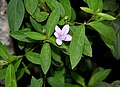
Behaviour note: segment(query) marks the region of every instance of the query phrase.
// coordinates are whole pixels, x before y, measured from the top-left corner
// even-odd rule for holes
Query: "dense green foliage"
[[[0,55],[3,59],[0,62],[0,66],[3,66],[0,70],[0,79],[5,79],[5,87],[17,87],[17,84],[20,80],[24,80],[22,77],[27,74],[30,78],[30,81],[25,85],[21,83],[18,87],[22,87],[26,86],[33,87],[78,87],[114,87],[114,85],[119,83],[119,81],[115,83],[109,84],[103,82],[112,70],[110,69],[105,69],[101,67],[95,66],[91,60],[93,55],[92,45],[94,40],[98,35],[102,39],[105,44],[113,54],[115,59],[120,59],[120,50],[119,39],[120,35],[119,31],[120,27],[120,11],[119,4],[116,3],[116,0],[79,0],[85,3],[87,7],[80,6],[79,9],[83,14],[82,15],[88,16],[88,20],[82,18],[85,22],[78,21],[75,17],[79,17],[78,13],[73,8],[71,5],[72,0],[15,0],[10,0],[7,11],[9,25],[10,27],[10,35],[14,40],[19,52],[14,55],[10,55],[4,45],[0,41]],[[70,27],[69,33],[71,37],[72,35],[72,40],[67,42],[63,40],[62,45],[58,45],[54,34],[56,25],[63,28],[67,23]],[[84,76],[87,71],[88,74],[90,70],[91,73],[88,78]],[[88,30],[93,31],[91,32],[91,34],[87,36]],[[84,62],[80,62],[83,58]],[[92,33],[95,32],[95,34]]]

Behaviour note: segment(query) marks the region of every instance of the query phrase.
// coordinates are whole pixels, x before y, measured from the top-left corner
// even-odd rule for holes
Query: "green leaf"
[[[18,71],[17,70],[22,60],[22,58],[18,59],[16,62],[15,60],[14,67],[14,71]]]
[[[64,87],[65,84],[64,79],[63,73],[64,75],[63,71],[56,71],[53,77],[49,77],[47,80],[49,84],[53,87]]]
[[[46,24],[46,32],[47,36],[49,36],[50,37],[54,31],[55,27],[59,20],[60,16],[60,11],[57,10],[59,9],[54,9],[50,15]],[[54,19],[54,20],[53,21],[53,19]]]
[[[87,40],[87,36],[85,36],[85,40],[84,45],[83,54],[88,56],[92,57],[92,50],[91,45],[88,39]]]
[[[42,33],[42,31],[43,29],[41,24],[36,22],[36,20],[35,20],[31,17],[30,16],[30,21],[35,30]]]
[[[36,32],[26,32],[25,35],[30,38],[34,40],[45,40],[47,37],[44,35],[40,33]]]
[[[31,74],[28,68],[29,67],[25,65],[23,61],[22,64],[23,65],[26,72],[26,73],[30,75]]]
[[[4,69],[0,69],[0,80],[3,80],[5,78],[6,72],[6,68],[2,68]]]
[[[72,72],[71,75],[74,80],[78,83],[84,87],[85,86],[85,82],[83,77],[82,77],[78,74],[74,72]]]
[[[71,21],[75,21],[76,19],[76,13],[74,9],[72,7],[71,10]],[[64,22],[65,22],[65,21],[64,20]]]
[[[25,31],[19,30],[20,31],[11,32],[10,35],[14,38],[20,41],[27,42],[29,43],[34,42],[34,41],[26,36],[25,33],[29,31]]]
[[[21,69],[17,70],[16,75],[17,81],[21,79],[25,72],[25,68],[19,68]]]
[[[61,3],[60,3],[57,1],[53,0],[51,3],[54,7],[55,9],[59,9],[57,10],[61,12],[60,13],[61,17],[64,17],[65,16],[65,12],[64,8]]]
[[[90,22],[89,25],[95,29],[97,32],[98,30],[98,32],[101,36],[101,37],[107,46],[113,50],[114,50],[113,46],[113,42],[116,38],[115,32],[112,28],[112,27],[109,26],[97,21],[93,21],[95,22]]]
[[[10,0],[9,5],[8,3],[8,8],[7,13],[9,25],[11,31],[17,31],[20,27],[22,23],[24,17],[25,11],[24,5],[22,0]]]
[[[71,14],[72,16],[71,11],[71,7],[70,0],[59,0],[59,1],[62,5],[64,7],[66,16],[68,16],[69,21],[71,18]]]
[[[93,14],[95,13],[89,8],[87,7],[79,7],[84,11],[88,13]]]
[[[10,56],[6,48],[2,43],[0,40],[0,56],[6,59],[7,61],[9,57]]]
[[[44,12],[40,12],[40,9],[38,7],[35,12],[32,16],[34,18],[39,22],[42,22],[46,20],[49,14],[50,13]]]
[[[72,40],[70,44],[70,50],[69,48],[70,56],[70,60],[72,68],[72,69],[78,64],[81,59],[84,47],[84,43],[85,33],[85,26],[84,25],[80,25],[80,27],[79,25],[73,35]]]
[[[102,21],[103,19],[106,20],[115,20],[116,18],[110,15],[103,13],[98,13],[95,15],[99,15],[97,16],[102,17]]]
[[[42,48],[41,51],[40,55],[41,67],[45,75],[47,73],[50,67],[51,63],[51,51],[50,44],[49,43],[45,43]]]
[[[18,46],[21,51],[25,46],[25,43],[20,41],[18,41]]]
[[[41,56],[37,53],[33,52],[28,52],[26,55],[27,59],[31,62],[35,64],[40,64],[38,65],[42,64],[40,62],[40,57],[38,56]]]
[[[11,64],[9,64],[6,71],[5,83],[5,87],[17,87],[16,78],[14,68],[15,67]]]
[[[111,69],[104,69],[106,70],[103,69],[94,74],[93,75],[90,79],[88,85],[91,86],[95,86],[97,83],[102,82],[105,78],[106,80],[107,75],[108,76],[111,71]]]
[[[27,11],[31,16],[35,11],[36,9],[38,4],[38,0],[24,0],[24,3]]]
[[[89,8],[95,12],[99,10],[99,12],[101,12],[103,7],[103,1],[101,0],[86,0],[87,5],[88,3]]]
[[[35,79],[32,75],[31,83],[29,87],[42,87],[43,83],[43,79],[42,78],[37,80],[38,79]]]

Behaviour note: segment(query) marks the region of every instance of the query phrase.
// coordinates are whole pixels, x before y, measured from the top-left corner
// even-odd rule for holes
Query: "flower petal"
[[[56,43],[59,45],[63,44],[62,43],[62,40],[58,39],[56,39]]]
[[[68,34],[67,34],[64,39],[63,41],[71,41],[72,40],[72,36]]]
[[[69,25],[67,23],[62,29],[62,35],[66,35],[69,31]]]
[[[55,27],[55,31],[59,34],[63,31],[56,25]]]
[[[56,32],[54,32],[55,37],[58,38],[59,38],[59,34]]]

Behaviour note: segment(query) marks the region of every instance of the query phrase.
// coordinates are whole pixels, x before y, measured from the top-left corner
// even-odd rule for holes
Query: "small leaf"
[[[97,16],[101,17],[105,20],[115,20],[116,18],[110,15],[103,13],[98,13],[95,15],[99,15]]]
[[[24,0],[25,6],[27,11],[31,16],[35,11],[36,9],[38,4],[38,0]]]
[[[40,55],[41,67],[45,75],[47,73],[50,67],[51,63],[51,51],[50,44],[49,43],[45,43],[42,48],[41,51]]]
[[[22,64],[23,65],[26,72],[26,73],[30,75],[31,74],[28,68],[24,63],[23,61]]]
[[[15,72],[16,72],[22,60],[22,58],[18,59],[16,62],[15,60],[14,67]]]
[[[8,3],[8,8],[7,13],[9,25],[11,31],[17,31],[20,27],[22,23],[24,16],[25,12],[24,3],[23,5],[23,0],[10,0],[9,5]]]
[[[40,12],[40,9],[38,7],[35,12],[32,16],[34,18],[39,22],[42,22],[46,20],[49,14],[50,13],[44,12]]]
[[[55,27],[59,20],[60,16],[60,11],[59,13],[58,9],[54,9],[50,15],[46,24],[46,32],[47,36],[49,36],[50,37],[54,31]],[[54,19],[54,20],[53,21],[53,19]]]
[[[37,80],[38,79],[36,79],[33,77],[32,77],[30,86],[28,87],[42,87],[43,83],[43,79],[42,78]]]
[[[27,59],[31,62],[35,64],[40,64],[38,65],[42,64],[40,62],[40,57],[38,56],[41,56],[37,53],[33,52],[28,52],[26,55]]]
[[[42,33],[42,31],[43,29],[41,24],[36,22],[36,20],[35,20],[31,17],[30,16],[30,21],[35,30],[41,33]]]
[[[74,80],[78,83],[84,87],[85,86],[85,82],[83,77],[82,77],[78,74],[74,72],[72,72],[71,75]]]
[[[16,75],[17,81],[21,79],[25,72],[25,68],[20,68],[22,69],[17,70]]]
[[[6,61],[9,57],[10,56],[8,52],[6,47],[3,45],[1,41],[0,42],[0,56],[6,59]]]
[[[87,7],[79,7],[84,11],[88,13],[93,14],[95,13],[89,8]]]
[[[71,7],[70,0],[59,0],[60,4],[61,3],[65,10],[65,15],[68,16],[69,21],[71,18]]]
[[[15,67],[11,64],[9,64],[7,68],[6,73],[5,83],[5,87],[17,87],[16,78],[14,68]]]
[[[45,40],[47,37],[44,35],[40,33],[36,32],[26,32],[25,35],[30,38],[34,40]]]
[[[72,68],[72,69],[78,64],[81,59],[83,51],[84,45],[85,31],[85,26],[83,25],[79,25],[81,26],[78,26],[75,32],[74,32],[72,40],[70,44],[70,50],[69,48],[70,56],[70,60]]]
[[[93,75],[90,79],[88,85],[90,86],[94,86],[98,83],[104,80],[105,78],[106,80],[106,78],[109,74],[111,71],[111,69],[104,69],[106,70],[103,69],[94,74]]]

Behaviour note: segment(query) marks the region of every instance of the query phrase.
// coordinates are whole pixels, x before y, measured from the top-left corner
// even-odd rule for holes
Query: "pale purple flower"
[[[72,40],[72,36],[68,34],[69,30],[69,25],[68,24],[64,25],[64,27],[62,29],[62,31],[56,24],[55,29],[55,30],[54,34],[56,38],[56,43],[59,45],[63,44],[62,43],[62,41],[71,41]]]

